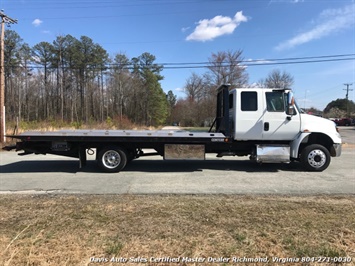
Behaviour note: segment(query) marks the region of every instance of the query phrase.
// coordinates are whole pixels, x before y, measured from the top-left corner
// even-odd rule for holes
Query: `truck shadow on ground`
[[[243,161],[223,160],[190,161],[172,161],[150,160],[137,160],[132,162],[126,166],[125,171],[136,172],[200,172],[206,170],[228,171],[243,172],[267,172],[292,171],[303,171],[299,164],[291,163],[293,164],[283,164],[279,163],[275,164],[259,164],[255,162],[247,160]]]
[[[6,165],[0,166],[0,174],[13,173],[43,173],[58,172],[71,173],[75,173],[81,170],[77,161],[69,160],[50,160],[46,161],[40,160],[42,161],[23,161],[12,163]]]
[[[125,167],[124,172],[142,172],[154,173],[185,172],[187,173],[200,172],[207,170],[245,172],[267,172],[265,173],[284,171],[303,171],[300,164],[296,163],[284,164],[279,163],[271,164],[259,164],[255,162],[247,160],[217,160],[195,161],[166,161],[159,159],[155,160],[135,160],[131,162]],[[79,172],[96,173],[105,174],[98,167],[95,161],[88,161],[86,166],[79,170],[79,162],[74,160],[42,160],[40,161],[26,161],[11,163],[6,165],[0,166],[0,173],[4,174],[9,173],[48,173],[55,172],[70,173],[74,174]]]

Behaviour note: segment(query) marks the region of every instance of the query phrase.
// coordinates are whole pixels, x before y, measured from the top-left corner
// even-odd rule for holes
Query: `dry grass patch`
[[[226,257],[268,257],[271,261],[274,256],[283,257],[351,257],[355,261],[355,197],[276,197],[216,196],[134,196],[130,195],[116,196],[37,196],[1,195],[0,200],[0,265],[95,265],[89,262],[91,258],[148,258],[146,265],[166,265],[170,263],[153,263],[148,260],[152,257],[187,257],[191,258]]]

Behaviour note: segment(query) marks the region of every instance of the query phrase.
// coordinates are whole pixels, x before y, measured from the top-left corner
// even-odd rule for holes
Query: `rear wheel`
[[[313,171],[322,171],[326,169],[329,165],[331,159],[329,151],[323,146],[318,144],[312,144],[312,145],[305,147],[302,152],[301,155],[300,159],[301,163],[306,170]]]
[[[121,171],[126,165],[127,163],[127,154],[125,150],[119,147],[106,147],[102,149],[101,149],[98,154],[98,164],[101,170],[112,173]]]

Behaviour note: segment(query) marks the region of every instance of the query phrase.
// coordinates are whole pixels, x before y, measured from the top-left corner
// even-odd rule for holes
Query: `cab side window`
[[[257,93],[258,92],[252,91],[250,92],[242,92],[241,95],[241,110],[244,111],[256,111],[258,110]]]
[[[277,92],[267,92],[266,95],[267,111],[272,112],[284,112],[285,110],[285,104],[284,93],[280,91],[281,92]]]
[[[234,106],[234,97],[233,96],[235,95],[231,94],[229,96],[229,109],[232,109]]]

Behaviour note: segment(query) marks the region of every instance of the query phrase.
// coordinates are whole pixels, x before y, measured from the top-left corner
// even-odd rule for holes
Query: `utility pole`
[[[351,83],[345,83],[344,85],[348,87],[345,89],[342,89],[347,91],[346,94],[346,98],[348,101],[348,94],[349,90],[352,91],[352,89],[349,89],[349,85],[350,86],[353,84]]]
[[[5,143],[5,135],[6,131],[5,120],[5,77],[4,58],[4,29],[5,23],[8,25],[17,23],[17,20],[13,19],[9,17],[1,10],[0,12],[1,22],[0,46],[0,143]]]
[[[346,90],[346,94],[347,106],[347,115],[348,119],[350,117],[349,108],[349,102],[348,97],[349,91],[352,91],[352,89],[348,89],[350,88],[348,87],[352,85],[352,83],[345,83],[344,85],[348,88],[342,90]]]

